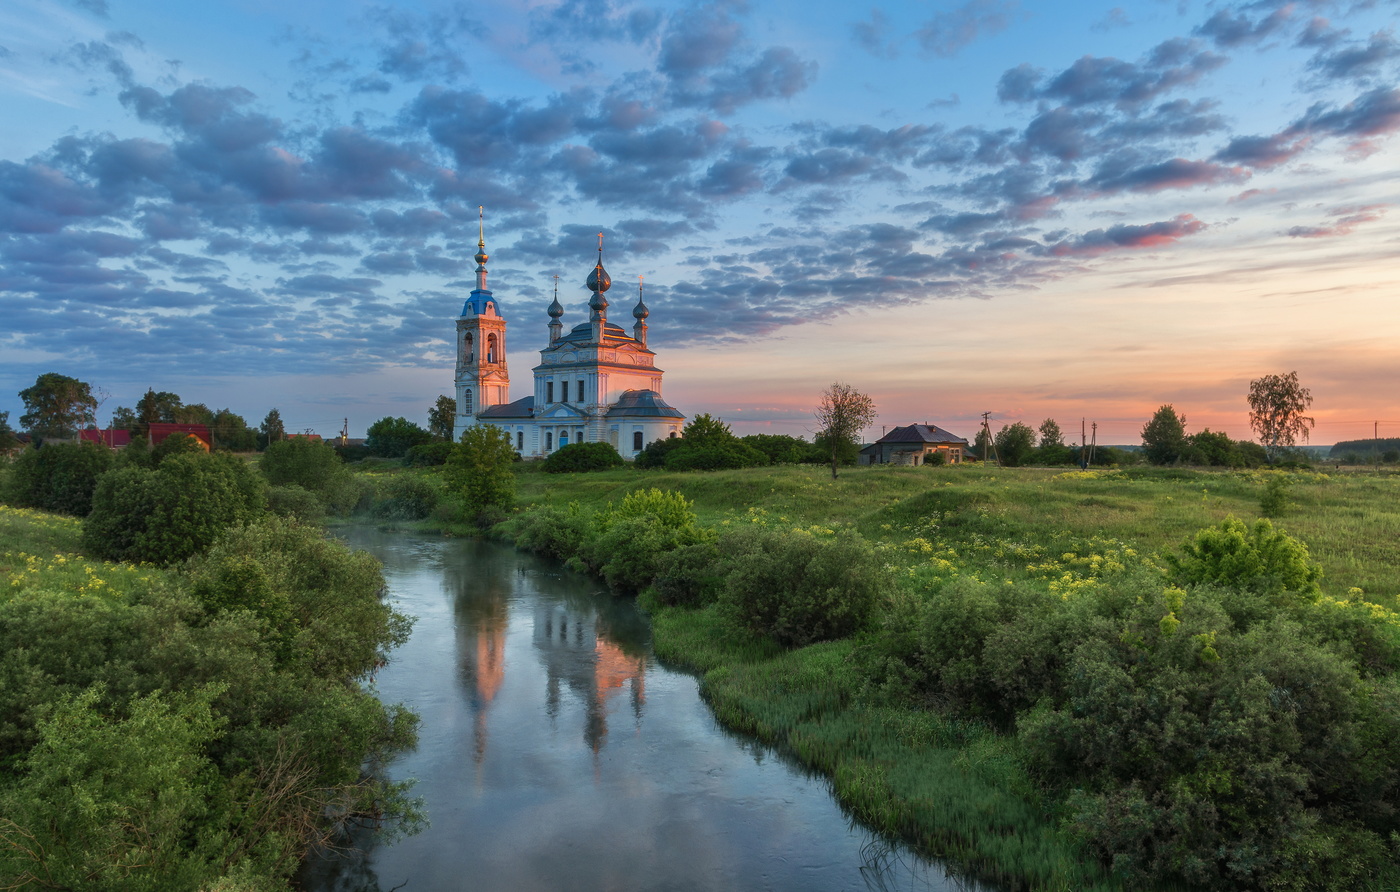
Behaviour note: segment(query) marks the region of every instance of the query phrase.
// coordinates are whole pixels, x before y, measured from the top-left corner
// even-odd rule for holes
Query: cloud
[[[1183,238],[1203,231],[1208,226],[1190,214],[1181,214],[1171,220],[1142,225],[1121,224],[1105,229],[1098,229],[1087,232],[1077,238],[1063,241],[1050,247],[1050,253],[1057,257],[1076,256],[1095,256],[1116,250],[1136,250],[1168,247]]]
[[[1046,80],[1040,71],[1026,64],[1005,71],[998,85],[998,97],[1005,102],[1024,103],[1039,99],[1059,101],[1073,107],[1100,104],[1113,104],[1123,107],[1139,106],[1175,89],[1193,84],[1225,63],[1226,58],[1201,48],[1199,42],[1183,38],[1172,38],[1157,45],[1140,62],[1127,62],[1111,57],[1084,56],[1062,71]]]
[[[1290,3],[1257,20],[1244,13],[1228,9],[1217,10],[1206,22],[1194,29],[1194,34],[1209,38],[1219,47],[1230,48],[1252,43],[1257,43],[1279,32],[1291,22],[1294,8]]]
[[[1354,44],[1329,52],[1319,52],[1309,63],[1309,69],[1329,79],[1369,82],[1384,75],[1391,64],[1400,59],[1400,45],[1389,30],[1374,33],[1365,44]]]
[[[1365,206],[1341,207],[1328,212],[1335,219],[1325,225],[1312,227],[1304,226],[1294,226],[1286,231],[1286,235],[1295,238],[1329,238],[1351,234],[1360,225],[1376,221],[1382,218],[1388,208],[1384,205],[1369,205]]]
[[[851,23],[849,27],[852,39],[856,44],[877,58],[888,59],[898,58],[898,42],[890,39],[890,22],[888,17],[881,9],[873,8],[868,20]]]
[[[1249,171],[1239,166],[1226,166],[1210,162],[1175,158],[1162,162],[1137,166],[1129,166],[1106,162],[1087,183],[1101,193],[1108,194],[1123,191],[1151,193],[1169,189],[1181,189],[1218,184],[1243,182],[1250,177]]]
[[[915,37],[924,53],[941,58],[951,58],[980,37],[993,35],[1005,30],[1019,9],[1019,4],[1013,0],[970,0],[954,10],[934,16],[915,32]]]

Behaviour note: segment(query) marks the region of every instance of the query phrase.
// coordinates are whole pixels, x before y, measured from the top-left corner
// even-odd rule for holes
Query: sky
[[[614,319],[627,327],[641,276],[665,399],[689,415],[707,411],[744,433],[811,434],[821,390],[839,380],[872,396],[880,413],[869,433],[929,421],[971,439],[988,412],[993,426],[1054,418],[1076,441],[1082,425],[1097,424],[1098,443],[1134,443],[1156,407],[1172,403],[1192,432],[1207,428],[1248,439],[1248,382],[1294,370],[1313,396],[1313,443],[1400,434],[1400,138],[1400,3],[984,0],[855,4],[825,0],[673,3],[591,0],[418,3],[102,0],[7,0],[0,8],[0,408],[22,415],[18,392],[47,371],[79,377],[101,393],[100,423],[152,387],[259,421],[275,406],[290,430],[359,435],[377,418],[400,415],[423,424],[437,395],[453,393],[453,322],[471,288],[480,215],[484,213],[490,286],[508,320],[512,397],[528,395],[556,279],[567,326],[587,320],[585,281],[603,232]]]

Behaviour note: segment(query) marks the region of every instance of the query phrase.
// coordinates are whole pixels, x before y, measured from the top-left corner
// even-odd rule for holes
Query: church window
[[[552,450],[553,446],[553,433],[548,431],[545,434],[545,451],[548,452]]]
[[[585,392],[584,394],[585,386],[583,380],[577,380],[577,401],[581,403],[585,401]]]
[[[550,403],[554,402],[554,387],[553,382],[546,382],[546,403]]]
[[[523,431],[517,431],[516,445],[517,451],[523,450]]]
[[[641,451],[643,448],[643,431],[635,431],[633,435],[633,451]]]
[[[474,361],[474,340],[471,334],[467,333],[464,338],[464,346],[463,351],[466,357],[466,361],[470,362]]]
[[[560,435],[560,445],[561,449],[567,446],[569,442],[569,435],[568,431],[562,431]]]
[[[473,415],[473,391],[470,389],[465,389],[464,394],[462,414],[469,416]]]
[[[487,348],[487,355],[486,362],[493,363],[497,362],[497,348],[498,350],[497,338],[495,334],[488,335]]]

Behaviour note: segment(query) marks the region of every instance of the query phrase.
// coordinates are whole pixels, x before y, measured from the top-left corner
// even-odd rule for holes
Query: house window
[[[523,451],[523,431],[517,431],[517,441],[516,445],[517,451]]]
[[[585,388],[583,380],[577,380],[577,401],[581,403],[585,401]]]
[[[553,446],[553,433],[548,431],[545,434],[545,451],[548,452],[552,450]]]
[[[633,451],[636,452],[643,450],[643,434],[640,430],[633,433]]]
[[[546,382],[546,403],[552,403],[554,400],[554,387],[553,382]]]

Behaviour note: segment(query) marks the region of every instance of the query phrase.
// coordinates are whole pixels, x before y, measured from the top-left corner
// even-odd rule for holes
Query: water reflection
[[[864,888],[943,890],[964,888],[940,868],[851,824],[832,800],[825,784],[761,745],[723,731],[698,697],[695,679],[658,666],[651,655],[649,625],[628,600],[610,597],[597,582],[494,543],[435,540],[356,530],[346,537],[379,556],[400,608],[418,617],[412,639],[379,678],[380,696],[409,703],[423,718],[420,746],[390,768],[395,777],[417,777],[433,826],[418,836],[385,847],[372,838],[358,840],[364,851],[353,857],[310,864],[302,880],[310,892],[485,890],[745,889],[808,890]]]

